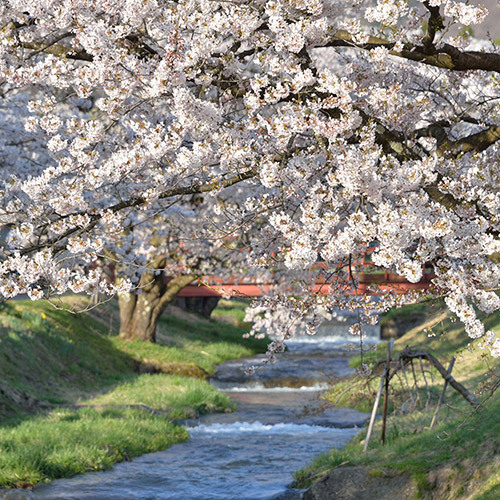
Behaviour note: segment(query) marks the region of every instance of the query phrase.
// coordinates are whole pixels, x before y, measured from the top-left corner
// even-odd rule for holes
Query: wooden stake
[[[381,396],[382,391],[387,373],[388,367],[386,366],[383,373],[378,391],[374,405],[372,411],[364,446],[364,452],[366,452],[371,438],[372,433],[377,411]],[[392,353],[392,346],[394,342],[392,338],[390,344],[388,348]]]
[[[430,426],[431,430],[434,426],[444,398],[448,383],[453,367],[455,360],[455,356],[453,356],[450,362],[447,372],[447,376],[445,379],[445,383],[439,400],[432,420]]]
[[[388,404],[389,384],[389,377],[390,365],[392,350],[394,339],[391,339],[391,341],[388,345],[387,359],[386,363],[385,376],[385,391],[384,398],[383,419],[381,437],[382,444],[385,444],[386,425],[387,417]]]
[[[424,370],[422,358],[419,358],[420,364],[420,366],[425,384],[426,388],[427,395],[427,399],[425,407],[427,409],[430,402],[431,395],[430,390],[425,373],[425,370]]]
[[[412,410],[414,409],[416,405],[413,396],[413,394],[409,385],[409,384],[405,368],[403,359],[400,358],[400,364],[405,380],[407,389],[410,396],[411,401],[412,405]]]
[[[379,403],[383,387],[386,374],[386,368],[384,371],[380,384],[374,405],[372,411],[364,446],[364,452],[366,452],[370,441],[372,432]]]
[[[420,400],[420,395],[418,391],[418,385],[415,370],[413,362],[413,359],[411,359],[410,362],[411,365],[414,382],[414,386],[416,391],[416,394],[415,407],[417,404]]]

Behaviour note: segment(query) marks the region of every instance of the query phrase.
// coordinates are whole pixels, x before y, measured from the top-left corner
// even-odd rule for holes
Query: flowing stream
[[[55,481],[34,490],[33,497],[37,499],[165,499],[188,500],[224,500],[291,499],[300,497],[300,491],[292,489],[293,472],[310,462],[315,456],[334,447],[343,447],[366,421],[367,415],[353,410],[326,406],[318,396],[328,383],[351,372],[348,363],[350,353],[343,345],[346,341],[323,332],[320,342],[291,344],[275,365],[264,364],[264,355],[221,364],[211,382],[229,394],[238,406],[235,413],[212,414],[184,422],[191,438],[164,451],[145,455],[128,462],[117,464],[113,469]],[[244,371],[251,366],[257,366],[254,376],[249,377]]]

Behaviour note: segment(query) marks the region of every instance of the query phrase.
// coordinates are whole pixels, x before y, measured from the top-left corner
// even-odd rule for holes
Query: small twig
[[[333,404],[335,406],[337,405],[342,397],[351,390],[361,384],[361,382],[350,386],[341,393],[338,397]]]

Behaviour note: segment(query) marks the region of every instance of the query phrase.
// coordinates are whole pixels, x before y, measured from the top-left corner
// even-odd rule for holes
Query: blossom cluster
[[[251,312],[257,330],[280,329],[282,342],[303,329],[312,333],[327,310],[336,307],[359,310],[361,327],[374,321],[374,313],[399,301],[390,293],[379,302],[349,293],[355,279],[351,266],[373,247],[372,264],[396,272],[412,283],[420,282],[424,263],[433,262],[436,274],[434,293],[442,295],[474,339],[485,334],[475,310],[490,313],[500,308],[500,301],[492,291],[500,286],[498,259],[500,251],[499,136],[500,112],[498,71],[457,71],[439,66],[443,58],[417,57],[417,49],[431,43],[419,26],[430,18],[427,6],[438,8],[447,21],[465,25],[481,22],[488,13],[484,8],[452,0],[433,0],[413,6],[404,1],[256,0],[241,2],[182,0],[175,2],[98,0],[6,0],[1,7],[0,55],[1,107],[0,154],[4,167],[0,173],[0,223],[6,228],[0,256],[0,295],[7,299],[26,292],[35,299],[65,292],[118,293],[137,286],[144,273],[191,273],[273,280],[273,295]],[[469,50],[498,56],[497,49],[485,43],[478,48],[468,39]],[[120,279],[114,279],[99,265],[110,259]],[[445,41],[448,53],[453,42],[443,33],[435,43],[436,53]],[[492,354],[499,355],[498,341],[487,334]],[[323,278],[325,295],[314,287]]]

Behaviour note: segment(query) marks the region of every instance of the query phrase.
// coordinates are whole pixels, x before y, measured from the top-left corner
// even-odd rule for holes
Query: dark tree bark
[[[177,297],[175,301],[175,305],[180,308],[187,311],[196,313],[207,319],[210,318],[212,311],[216,308],[219,301],[221,297]]]
[[[180,275],[167,280],[162,272],[157,275],[152,272],[143,274],[140,281],[138,293],[136,292],[119,294],[120,322],[120,338],[131,340],[137,339],[156,343],[156,329],[158,321],[166,306],[175,300],[179,291],[195,279],[194,275]],[[157,269],[162,267],[157,263],[153,267]]]

